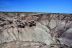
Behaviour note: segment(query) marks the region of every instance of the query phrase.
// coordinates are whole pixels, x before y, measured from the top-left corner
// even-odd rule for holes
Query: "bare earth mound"
[[[45,13],[47,14],[43,13],[45,14],[37,13],[21,13],[17,12],[19,13],[13,12],[0,12],[0,48],[71,48],[72,44],[72,36],[71,38],[72,34],[72,15],[70,14],[56,14],[54,13],[55,14],[47,13],[49,14]]]

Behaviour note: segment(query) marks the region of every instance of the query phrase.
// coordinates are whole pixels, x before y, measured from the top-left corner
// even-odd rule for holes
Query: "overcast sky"
[[[43,12],[56,13],[72,13],[72,0],[0,0],[0,11],[6,11],[15,12],[13,11],[18,12]]]

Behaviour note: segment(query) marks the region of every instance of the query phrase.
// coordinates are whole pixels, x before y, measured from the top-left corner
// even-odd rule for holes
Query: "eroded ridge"
[[[71,36],[72,32],[72,16],[71,18],[72,14],[50,14],[52,13],[45,14],[31,13],[15,13],[5,12],[1,12],[0,15],[0,44],[6,43],[11,42],[16,40],[19,41],[33,41],[37,42],[35,41],[44,42],[47,46],[48,48],[51,47],[58,48],[62,46],[64,48],[71,46],[72,46],[72,36],[71,38],[72,34]],[[18,45],[13,42],[13,44],[17,45],[18,47]],[[7,45],[9,46],[10,43]],[[29,48],[31,46],[30,44]],[[1,47],[5,48],[2,46],[1,46]]]

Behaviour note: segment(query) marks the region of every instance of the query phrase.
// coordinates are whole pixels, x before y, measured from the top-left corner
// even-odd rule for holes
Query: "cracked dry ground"
[[[23,13],[23,12],[21,13],[17,12],[19,13],[15,12],[0,12],[0,48],[72,48],[72,36],[71,38],[72,34],[71,36],[72,32],[72,14],[56,14],[52,13],[54,14],[50,13],[46,14],[36,13]]]

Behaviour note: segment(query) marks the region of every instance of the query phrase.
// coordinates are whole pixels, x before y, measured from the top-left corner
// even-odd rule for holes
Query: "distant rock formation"
[[[53,13],[55,14],[49,13],[47,14],[43,13],[45,14],[31,13],[23,13],[23,12],[21,13],[17,12],[19,13],[15,12],[0,12],[0,48],[61,48],[59,47],[66,48],[70,48],[68,47],[72,46],[72,36],[71,38],[72,34],[71,36],[72,32],[72,14],[57,14]]]

